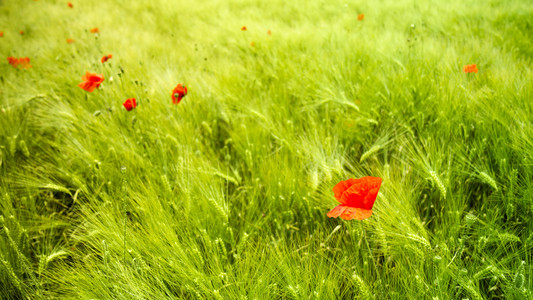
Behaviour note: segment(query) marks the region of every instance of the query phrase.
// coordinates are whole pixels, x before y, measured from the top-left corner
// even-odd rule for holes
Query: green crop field
[[[528,0],[419,1],[411,0],[357,1],[144,0],[126,1],[0,0],[0,299],[510,299],[533,299],[533,3]],[[369,218],[348,220],[326,216],[338,203],[333,189],[339,182],[369,176],[383,179]]]

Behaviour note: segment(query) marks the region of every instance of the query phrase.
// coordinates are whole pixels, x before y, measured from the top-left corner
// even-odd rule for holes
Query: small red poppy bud
[[[108,61],[108,60],[112,58],[112,54],[107,54],[109,55],[105,55],[101,58],[101,62],[104,63]]]
[[[181,101],[183,97],[187,95],[187,89],[185,85],[179,84],[174,88],[174,89],[172,92],[172,98],[173,104],[177,104]]]
[[[102,74],[94,74],[87,71],[86,75],[82,76],[82,78],[83,82],[77,85],[81,88],[89,92],[95,91],[93,90],[99,87],[104,80],[104,78]]]
[[[123,104],[123,105],[127,111],[130,111],[137,106],[135,98],[128,98]]]
[[[478,72],[478,68],[477,68],[476,64],[470,64],[472,65],[468,65],[464,66],[463,71],[465,73],[476,73]]]

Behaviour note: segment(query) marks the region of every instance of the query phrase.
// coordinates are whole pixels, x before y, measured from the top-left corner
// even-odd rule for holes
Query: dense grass
[[[486,299],[532,299],[533,229],[533,6],[527,1],[370,1],[218,1],[73,1],[73,9],[63,1],[4,1],[0,1],[0,57],[0,195],[0,295],[6,299],[164,299],[168,298],[211,299]],[[326,213],[337,205],[331,189],[339,180],[377,175],[384,180],[371,218],[360,222],[326,218]],[[86,71],[102,73],[106,79],[99,89],[89,94],[76,86]],[[172,105],[171,92],[178,82],[186,84],[190,92],[179,105]],[[6,56],[30,57],[33,68],[23,71],[7,64]],[[128,113],[122,106],[123,100],[134,97],[140,105]],[[476,63],[480,73],[463,74],[462,66]],[[99,59],[110,52],[114,57],[103,65]],[[96,36],[88,31],[95,26],[101,30]],[[359,13],[365,13],[364,21],[356,20]]]

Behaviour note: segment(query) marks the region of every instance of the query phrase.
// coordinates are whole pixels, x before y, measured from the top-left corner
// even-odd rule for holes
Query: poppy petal
[[[373,205],[382,182],[382,179],[378,177],[373,177],[367,176],[360,179],[343,193],[339,201],[344,204],[352,207],[356,207],[369,210]]]
[[[331,217],[335,218],[342,215],[344,212],[348,207],[343,205],[339,205],[337,206],[329,212],[328,211],[327,216],[331,218]]]
[[[95,85],[88,81],[84,81],[84,82],[78,84],[79,87],[89,92],[93,92],[96,87]]]
[[[349,179],[345,181],[341,181],[333,187],[333,191],[335,195],[335,198],[344,204],[342,201],[340,201],[342,194],[353,185],[357,182],[357,179]]]
[[[372,214],[372,210],[368,210],[359,208],[351,207],[347,207],[347,209],[339,216],[343,219],[346,220],[350,220],[354,219],[361,220],[369,218]]]
[[[368,207],[369,207],[370,210],[373,206],[378,194],[380,186],[378,186],[368,191],[368,193],[364,199],[363,202],[363,208]]]

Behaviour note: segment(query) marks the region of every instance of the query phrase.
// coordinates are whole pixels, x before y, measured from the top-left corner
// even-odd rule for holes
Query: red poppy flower
[[[123,104],[123,105],[127,111],[130,111],[137,106],[135,98],[128,98]]]
[[[21,34],[19,35],[24,35],[24,31],[22,30],[21,29],[19,33]]]
[[[99,31],[98,27],[96,27],[89,30],[91,31],[89,32],[94,33],[99,33]]]
[[[28,57],[22,57],[24,58],[19,58],[19,64],[22,68],[27,69],[32,67],[30,63],[30,58]]]
[[[360,14],[357,16],[357,20],[361,21],[364,20],[365,15],[364,14]]]
[[[68,38],[67,37],[66,42],[69,44],[74,43],[74,39]]]
[[[267,33],[269,35],[273,34],[272,33],[271,30],[268,30]]]
[[[9,63],[10,64],[15,68],[19,67],[24,69],[28,69],[32,67],[30,63],[30,59],[28,57],[18,58],[12,57],[8,57],[7,59]]]
[[[255,42],[253,41],[249,44],[253,47],[255,47]]]
[[[182,85],[183,84],[179,84],[173,89],[172,94],[172,98],[173,104],[177,104],[181,101],[183,97],[187,95],[187,90],[186,86]]]
[[[112,58],[112,54],[107,54],[109,55],[105,55],[101,58],[101,62],[104,63],[110,59]]]
[[[247,29],[246,25],[245,27],[244,25],[241,29],[242,31],[246,31]]]
[[[4,35],[4,33],[0,31],[0,37],[3,37]]]
[[[355,219],[362,220],[372,216],[372,208],[375,201],[382,182],[382,178],[368,176],[357,179],[347,179],[349,180],[339,182],[333,189],[335,197],[341,204],[328,212],[327,216],[336,218],[340,216],[342,219],[349,220]]]
[[[99,74],[94,74],[87,71],[86,75],[82,76],[82,78],[83,82],[77,85],[81,88],[89,92],[95,91],[94,90],[94,89],[99,87],[100,85],[104,80],[104,79],[103,75]]]
[[[67,3],[68,7],[73,8],[73,4],[70,2]]]
[[[464,66],[463,71],[465,73],[476,73],[478,72],[478,68],[477,68],[476,64],[470,64],[472,65],[468,65]]]

